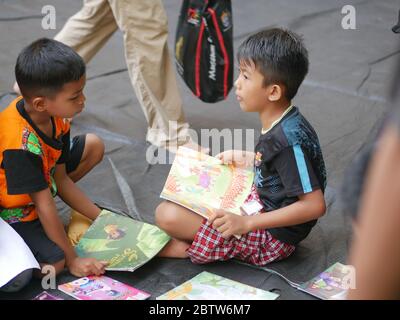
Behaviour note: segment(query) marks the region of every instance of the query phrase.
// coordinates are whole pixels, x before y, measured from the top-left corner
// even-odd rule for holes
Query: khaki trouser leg
[[[175,71],[169,55],[167,43],[168,32],[167,17],[161,0],[108,0],[119,28],[123,32],[126,60],[132,84],[149,125],[146,139],[151,143],[157,146],[164,146],[168,144],[180,144],[188,139],[188,125],[185,121],[182,107],[182,103],[176,80]],[[170,121],[174,122],[170,129]]]
[[[81,56],[87,64],[91,59],[103,46],[111,36],[118,28],[112,11],[107,0],[84,0],[82,9],[77,13],[68,19],[62,30],[55,36],[55,40],[57,40],[72,47]]]

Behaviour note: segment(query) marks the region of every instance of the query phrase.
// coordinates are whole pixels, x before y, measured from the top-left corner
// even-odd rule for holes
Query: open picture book
[[[103,210],[79,241],[75,248],[79,257],[90,257],[109,262],[105,270],[134,271],[154,257],[168,242],[170,238],[167,234],[156,226],[129,218],[106,210]]]
[[[216,158],[182,146],[178,150],[160,197],[167,200],[177,203],[197,213],[208,219],[214,209],[222,209],[240,215],[241,213],[241,207],[249,194],[251,190],[254,175],[253,171],[235,167],[236,166],[221,164],[220,160]]]
[[[356,280],[351,278],[352,274],[351,266],[345,265],[338,262],[326,269],[326,270],[310,280],[298,286],[298,289],[303,291],[314,296],[324,300],[342,300],[346,299],[347,290],[352,284],[351,282]]]
[[[353,266],[345,265],[339,262],[336,262],[328,268],[308,281],[300,283],[294,282],[275,270],[269,267],[261,267],[262,270],[275,274],[287,282],[290,286],[323,300],[342,300],[346,299],[348,289],[354,286],[354,280],[355,282]]]
[[[175,288],[156,298],[158,300],[274,300],[278,298],[278,294],[260,289],[211,273],[204,271],[193,278],[187,281]]]

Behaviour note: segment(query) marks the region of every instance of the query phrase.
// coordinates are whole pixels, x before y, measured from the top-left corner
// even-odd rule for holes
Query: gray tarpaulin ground
[[[318,0],[233,0],[234,40],[235,49],[251,33],[266,27],[285,26],[303,35],[310,54],[310,71],[295,100],[319,134],[328,170],[327,213],[318,223],[308,238],[300,244],[295,254],[287,260],[269,265],[291,280],[304,282],[337,261],[345,262],[351,235],[351,224],[342,212],[337,193],[344,171],[357,151],[374,132],[374,125],[384,112],[387,88],[398,53],[398,36],[390,30],[396,22],[400,2],[391,0],[351,1],[356,9],[356,30],[344,30],[341,26],[341,8],[350,1]],[[169,165],[149,165],[144,157],[148,146],[145,142],[146,122],[130,83],[124,60],[122,34],[118,31],[88,66],[88,78],[86,90],[87,102],[85,111],[73,123],[73,133],[93,132],[102,137],[106,144],[105,160],[79,184],[97,203],[126,212],[133,211],[149,223],[154,223],[154,209],[160,201],[159,195],[169,170]],[[13,70],[17,54],[29,42],[41,36],[53,37],[71,15],[80,9],[81,0],[60,1],[38,0],[0,0],[0,109],[4,109],[14,96],[9,95],[14,79]],[[180,260],[156,258],[133,273],[109,273],[110,276],[151,293],[154,298],[205,270],[267,290],[276,289],[280,292],[280,299],[314,299],[291,287],[278,276],[231,261],[206,265],[194,265],[188,260]],[[254,128],[259,133],[260,125],[256,114],[242,113],[232,91],[226,101],[215,104],[206,104],[196,99],[179,78],[187,119],[195,130],[216,128],[243,129]],[[46,31],[41,28],[41,7],[50,4],[55,5],[57,16],[57,30]],[[170,33],[169,42],[171,51],[180,4],[180,0],[165,0],[165,6],[168,14]],[[0,295],[1,299],[30,299],[43,290],[35,279],[27,288],[17,294]],[[131,189],[135,205],[129,210],[118,184],[116,170],[121,174]],[[56,279],[58,284],[73,280],[71,275],[64,273]],[[49,290],[56,295],[67,298],[62,292]]]

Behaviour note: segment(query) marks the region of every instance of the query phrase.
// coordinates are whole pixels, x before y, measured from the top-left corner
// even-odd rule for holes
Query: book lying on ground
[[[346,299],[346,296],[348,289],[351,285],[351,281],[356,281],[350,278],[352,276],[350,266],[344,265],[338,262],[310,280],[305,283],[300,285],[298,289],[324,300],[341,300]]]
[[[160,300],[274,300],[279,296],[278,294],[260,289],[210,273],[204,271],[190,280],[160,296],[155,299]]]
[[[34,298],[31,300],[64,300],[58,297],[56,297],[45,291],[44,291],[38,295]]]
[[[151,296],[149,293],[142,291],[118,281],[105,276],[87,276],[68,283],[63,284],[58,286],[58,289],[71,296],[79,300],[144,300]]]
[[[105,210],[104,209],[82,237],[75,248],[79,257],[90,257],[109,262],[105,270],[133,271],[140,267],[151,259],[166,245],[170,238],[167,234],[156,226],[139,221]]]
[[[223,165],[219,159],[182,146],[178,150],[160,197],[179,204],[197,213],[208,219],[214,209],[223,209],[239,215],[241,214],[241,207],[249,194],[251,190],[254,175],[253,171],[240,168],[230,165]]]
[[[5,285],[22,272],[28,269],[40,269],[39,264],[33,255],[31,251],[24,241],[16,231],[6,222],[0,217],[0,287]]]
[[[275,274],[287,282],[291,286],[297,289],[324,300],[341,300],[346,299],[348,289],[354,285],[352,282],[355,281],[352,266],[342,264],[337,262],[321,273],[310,280],[302,283],[298,283],[288,279],[279,272],[269,267],[253,267]]]

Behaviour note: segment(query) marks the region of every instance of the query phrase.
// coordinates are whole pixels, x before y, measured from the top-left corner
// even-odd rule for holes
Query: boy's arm
[[[54,177],[57,185],[58,193],[62,200],[66,203],[73,209],[84,215],[90,219],[95,220],[102,210],[96,206],[85,194],[70,178],[67,174],[65,168],[65,164],[57,164]]]
[[[48,238],[58,245],[64,252],[67,263],[71,261],[76,258],[76,254],[73,248],[69,243],[64,230],[63,225],[58,215],[54,200],[49,189],[48,188],[41,191],[30,194],[30,196],[35,205],[38,216]]]
[[[283,208],[263,214],[251,216],[239,216],[223,210],[218,210],[213,214],[208,223],[210,224],[221,233],[224,238],[228,238],[234,234],[244,234],[254,230],[281,227],[295,225],[307,222],[321,217],[325,212],[326,208],[324,198],[322,191],[319,189],[312,192],[299,196],[299,200],[296,202]]]
[[[91,274],[99,275],[104,273],[104,268],[106,264],[91,258],[79,258],[76,254],[67,237],[60,219],[58,215],[54,200],[49,189],[47,188],[42,191],[31,193],[30,196],[35,205],[38,216],[48,238],[60,247],[63,251],[65,255],[66,264],[72,274],[76,276],[85,276]]]

